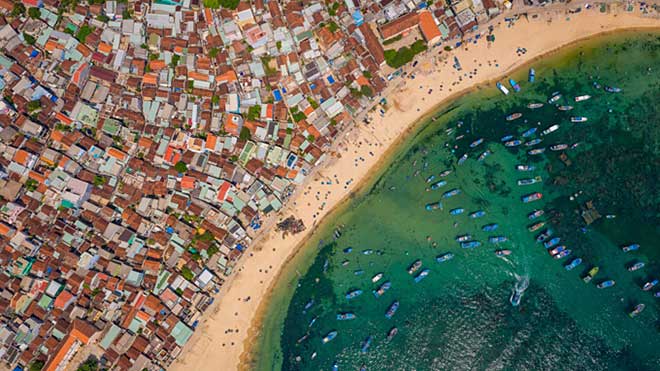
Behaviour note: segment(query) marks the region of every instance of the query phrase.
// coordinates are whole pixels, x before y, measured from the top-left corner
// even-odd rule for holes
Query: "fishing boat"
[[[542,181],[542,177],[541,176],[537,176],[533,178],[518,179],[517,183],[519,186],[530,185],[541,182]]]
[[[521,117],[522,117],[522,113],[513,113],[506,116],[506,118],[507,121],[512,121],[517,119]]]
[[[435,175],[431,175],[426,179],[426,183],[430,183],[435,179]]]
[[[522,137],[526,137],[525,138],[529,137],[535,133],[536,133],[537,129],[537,128],[533,127],[535,128],[531,128],[522,133]]]
[[[527,215],[529,220],[533,220],[538,218],[543,215],[545,214],[544,210],[535,210]]]
[[[560,242],[561,238],[560,237],[556,237],[544,242],[544,247],[547,249],[552,247]]]
[[[391,288],[391,282],[389,281],[387,281],[382,284],[375,290],[372,291],[372,292],[376,298],[378,298],[384,294],[385,292]]]
[[[373,250],[371,249],[367,249],[363,251],[362,254],[365,255],[369,255],[373,254]]]
[[[345,313],[338,313],[336,317],[338,321],[351,320],[356,318],[356,315],[353,313],[347,312]]]
[[[536,139],[534,139],[525,143],[525,146],[530,147],[538,144],[542,142],[542,139],[538,138]]]
[[[563,105],[556,107],[561,111],[569,111],[573,109],[574,107],[570,105]]]
[[[538,149],[533,149],[527,152],[530,155],[537,155],[542,154],[544,153],[546,149],[544,148],[536,148]]]
[[[508,147],[514,147],[520,145],[522,142],[519,140],[512,140],[504,143],[505,146]]]
[[[548,249],[548,253],[553,256],[560,253],[561,252],[566,250],[566,246],[565,245],[561,245],[549,250]]]
[[[575,102],[580,102],[585,101],[591,98],[591,96],[589,95],[579,95],[581,96],[577,96],[574,98]]]
[[[364,274],[364,271],[362,270],[355,270],[354,273],[354,275],[358,276]]]
[[[317,321],[318,317],[315,317],[311,319],[308,325],[308,327],[312,327],[315,322]]]
[[[652,280],[647,282],[642,286],[643,291],[648,291],[650,290],[657,285],[660,281],[658,279],[654,279]]]
[[[533,192],[535,193],[528,194],[521,197],[521,199],[523,203],[527,203],[539,200],[543,197],[542,193],[538,192]]]
[[[352,247],[348,247],[344,249],[343,248],[343,252],[347,254],[352,252],[353,248],[352,250]]]
[[[507,135],[501,138],[501,142],[505,142],[510,140],[513,139],[513,135]]]
[[[456,237],[456,241],[459,242],[464,242],[468,241],[472,238],[470,234],[463,234],[465,235],[460,235]]]
[[[339,371],[339,367],[337,362],[335,361],[332,366],[331,371]]]
[[[527,106],[527,108],[532,109],[537,109],[542,107],[545,105],[542,103],[529,103]]]
[[[520,92],[521,89],[519,84],[513,79],[509,79],[509,83],[515,92]]]
[[[611,93],[618,93],[622,91],[622,89],[617,87],[606,86],[605,85],[604,90]]]
[[[466,242],[461,242],[461,247],[465,249],[470,249],[475,248],[481,246],[481,242],[477,241],[468,241]]]
[[[635,244],[626,245],[622,247],[622,251],[625,252],[635,251],[639,249],[640,245],[635,243]]]
[[[430,270],[428,269],[423,269],[416,277],[415,275],[414,282],[417,283],[418,283],[426,277],[430,272]]]
[[[399,301],[394,301],[387,310],[385,314],[385,316],[387,319],[391,319],[396,312],[399,306]]]
[[[449,252],[444,254],[443,254],[436,257],[436,261],[439,263],[440,263],[453,259],[454,255],[453,253]]]
[[[432,184],[431,183],[430,189],[433,190],[439,189],[441,187],[447,184],[447,181],[443,180],[439,180],[441,181],[436,182]]]
[[[359,296],[363,293],[363,291],[359,289],[348,292],[345,296],[347,300],[349,300],[353,299]]]
[[[439,202],[435,202],[431,203],[425,205],[425,209],[428,211],[434,211],[432,210],[442,209],[442,203],[438,201]]]
[[[450,169],[444,171],[439,174],[440,177],[445,177],[452,173],[452,170],[448,170]]]
[[[309,331],[308,333],[304,334],[302,337],[298,338],[296,342],[299,344],[303,342],[308,339],[310,334],[309,335]]]
[[[486,212],[482,210],[478,210],[478,211],[473,212],[469,214],[469,217],[473,219],[474,219],[482,217],[486,215]]]
[[[493,153],[489,150],[486,150],[478,156],[477,160],[480,162],[484,160],[487,157]]]
[[[456,208],[451,210],[450,209],[450,214],[453,215],[459,215],[463,213],[464,213],[465,210],[462,208]]]
[[[558,101],[563,96],[558,92],[554,92],[551,97],[548,99],[548,103],[551,104],[552,104]]]
[[[547,229],[542,232],[536,237],[536,241],[540,243],[543,242],[553,235],[553,231],[551,229]]]
[[[573,251],[569,249],[567,250],[561,251],[561,252],[553,256],[554,259],[560,259],[565,257],[571,254],[572,252]]]
[[[495,255],[498,257],[502,257],[510,255],[513,252],[510,250],[505,249],[495,250]]]
[[[569,120],[574,123],[579,123],[588,121],[588,118],[583,116],[574,116]]]
[[[580,258],[573,258],[569,263],[564,266],[564,268],[568,271],[572,270],[578,266],[582,263],[582,259]]]
[[[458,165],[462,165],[467,159],[468,158],[468,154],[467,153],[463,155],[459,158],[459,159],[457,163]]]
[[[482,226],[482,230],[486,232],[488,232],[496,230],[498,228],[498,224],[494,223],[490,223],[492,224],[489,224]]]
[[[470,148],[474,148],[481,144],[485,140],[482,138],[480,138],[474,141],[470,144]]]
[[[414,274],[422,265],[422,261],[419,259],[415,261],[409,266],[408,270],[408,274]]]
[[[645,308],[645,304],[641,303],[640,303],[636,305],[635,305],[634,309],[630,312],[628,314],[630,318],[633,318],[640,314]]]
[[[377,273],[377,274],[373,276],[371,280],[372,280],[372,283],[376,283],[377,282],[383,277],[383,273]]]
[[[599,271],[599,267],[598,266],[594,266],[588,271],[586,275],[582,277],[582,279],[585,283],[589,283],[593,278]]]
[[[329,342],[334,339],[337,335],[337,331],[330,331],[329,333],[325,335],[322,339],[322,344],[325,344]]]
[[[370,346],[372,342],[372,336],[368,336],[362,343],[361,350],[362,353],[366,353],[369,349]]]
[[[551,151],[558,151],[563,150],[569,147],[568,146],[567,144],[557,144],[549,147]]]
[[[461,193],[461,190],[457,188],[455,188],[453,189],[448,191],[443,194],[442,197],[446,199],[457,195]]]
[[[534,232],[538,230],[544,226],[545,226],[545,222],[541,221],[541,222],[536,223],[528,227],[528,231],[530,232]]]
[[[493,244],[503,243],[508,241],[508,238],[505,236],[493,236],[489,237],[489,242]]]
[[[627,270],[631,272],[636,271],[644,267],[646,263],[642,262],[636,262],[628,267],[627,266]]]
[[[394,327],[390,329],[387,334],[387,341],[391,341],[398,332],[398,329],[395,327]]]
[[[557,124],[555,124],[542,131],[543,136],[544,135],[547,135],[559,129],[560,126]]]
[[[534,68],[530,68],[529,71],[528,76],[528,80],[531,84],[532,83],[535,81],[535,72]]]
[[[533,165],[526,165],[518,164],[520,165],[516,165],[516,170],[520,171],[527,172],[535,170],[535,166]]]
[[[497,81],[496,86],[504,95],[508,95],[509,94],[509,90],[503,85],[499,82],[498,83]]]
[[[516,283],[512,292],[510,299],[510,303],[515,307],[519,305],[525,290],[529,287],[529,280],[525,277],[521,277]]]
[[[611,287],[615,285],[617,283],[613,280],[607,280],[602,282],[597,285],[597,288],[602,289]]]

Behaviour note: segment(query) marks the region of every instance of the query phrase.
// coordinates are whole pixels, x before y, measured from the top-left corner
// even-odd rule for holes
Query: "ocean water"
[[[259,370],[329,370],[336,361],[339,370],[456,370],[660,370],[660,298],[640,288],[645,282],[660,275],[660,72],[660,33],[625,33],[588,40],[530,65],[536,70],[536,83],[527,82],[527,67],[501,80],[511,90],[507,78],[514,77],[523,91],[505,96],[492,87],[468,95],[444,107],[406,143],[392,161],[364,191],[353,198],[325,224],[287,268],[273,295],[251,366]],[[549,227],[572,254],[562,259],[553,259],[535,237]],[[430,274],[417,284],[406,270],[418,258]],[[530,281],[518,307],[509,303],[515,283],[526,278]],[[508,134],[524,141],[543,139],[535,146],[505,147],[500,139]],[[467,233],[482,246],[464,250],[454,238]],[[588,225],[583,216],[589,202],[601,216]],[[556,91],[563,95],[555,104],[575,106],[571,111],[561,111],[547,100]],[[378,299],[371,291],[387,280],[393,287]],[[448,183],[437,190],[427,190],[430,175]],[[589,284],[580,279],[594,265],[601,269]],[[543,199],[523,204],[521,196],[541,191]],[[647,307],[636,319],[627,314],[639,302]],[[384,314],[396,299],[401,306],[390,320]],[[647,263],[644,268],[631,273],[625,268],[637,260]],[[336,314],[351,311],[357,319],[337,322]],[[540,182],[519,187],[517,180],[539,176]],[[583,263],[569,272],[563,266],[578,256]],[[624,254],[621,245],[640,243],[640,250]],[[442,263],[435,262],[435,256],[451,252],[455,258]],[[506,236],[509,241],[495,245],[488,242],[490,236]],[[425,205],[441,200],[443,210],[426,211]],[[331,331],[338,331],[335,339],[323,345],[320,339]],[[595,285],[611,278],[616,286],[600,290]],[[519,164],[536,166],[533,172],[519,172],[514,168]],[[349,301],[345,293],[359,288],[365,293]],[[532,222],[527,215],[535,209],[546,213]],[[443,199],[443,192],[460,188],[461,194]],[[533,233],[527,228],[540,220],[547,224]],[[367,353],[360,350],[367,336],[373,337]],[[538,135],[553,124],[561,126],[554,133]],[[586,123],[570,123],[572,116],[588,117]],[[496,257],[495,249],[510,249],[509,256]],[[621,87],[621,93],[607,93],[603,86]],[[550,145],[567,144],[567,150],[550,151]],[[542,155],[528,155],[532,148],[547,148]],[[484,216],[473,220],[467,214],[481,209]],[[510,122],[504,118],[515,111],[523,116]],[[484,232],[483,225],[497,223],[496,231]],[[398,334],[388,342],[387,332],[397,326]],[[526,107],[534,101],[545,105],[535,111]],[[591,95],[589,100],[575,103],[574,96]],[[524,139],[521,133],[536,127],[537,132]],[[465,213],[451,216],[450,209],[463,208]],[[382,272],[385,277],[373,284],[371,277]],[[487,150],[493,152],[480,162],[477,157]],[[467,152],[469,158],[459,166],[457,160]],[[479,138],[484,141],[473,149],[469,145]],[[333,230],[341,229],[341,237],[333,239]],[[452,170],[445,178],[438,175],[444,170]]]

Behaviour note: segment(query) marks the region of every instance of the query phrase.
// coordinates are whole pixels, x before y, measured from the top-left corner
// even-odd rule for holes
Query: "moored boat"
[[[563,150],[569,147],[568,146],[567,144],[557,144],[549,147],[551,151],[558,151]]]
[[[529,71],[528,76],[528,80],[531,84],[532,83],[535,81],[535,72],[534,68],[530,68]]]
[[[521,117],[522,117],[522,113],[513,113],[506,116],[506,118],[507,121],[512,121],[517,119]]]
[[[522,202],[525,203],[533,202],[534,201],[539,200],[543,197],[542,193],[538,192],[536,192],[534,193],[528,194],[521,197]]]
[[[534,211],[527,215],[529,220],[533,220],[536,219],[545,214],[544,210],[534,210]]]
[[[359,289],[357,289],[349,292],[345,295],[346,299],[350,300],[359,296],[363,293],[363,291]]]
[[[460,235],[456,237],[456,241],[459,242],[464,242],[468,241],[472,238],[470,234],[463,234],[465,235]]]
[[[546,149],[544,148],[536,148],[538,149],[533,149],[527,152],[527,154],[532,155],[537,155],[542,154],[544,153]]]
[[[541,221],[529,226],[528,229],[529,232],[534,232],[538,230],[544,226],[545,226],[545,222]]]
[[[510,255],[513,252],[510,250],[505,249],[495,250],[495,255],[498,257],[502,257]]]
[[[444,198],[449,198],[457,195],[461,193],[461,190],[457,188],[455,188],[446,192],[441,196]]]
[[[552,104],[558,101],[563,96],[558,92],[554,92],[551,97],[548,99],[548,103],[551,104]]]
[[[557,124],[555,124],[542,131],[543,136],[544,135],[547,135],[559,129],[560,126]]]
[[[370,346],[372,342],[372,336],[368,336],[363,342],[361,347],[361,351],[362,353],[366,353],[369,349]]]
[[[529,103],[527,106],[527,108],[532,109],[536,109],[540,108],[544,106],[544,103]]]
[[[653,280],[646,282],[642,287],[643,291],[648,291],[650,290],[657,285],[660,281],[657,279],[653,279]]]
[[[564,266],[567,271],[569,271],[575,268],[581,264],[582,263],[582,259],[580,258],[573,258],[569,263]]]
[[[560,242],[561,238],[559,237],[554,237],[556,238],[552,238],[552,239],[545,242],[544,241],[544,246],[546,249],[549,248],[553,247],[555,245]]]
[[[387,310],[385,314],[385,316],[386,318],[391,319],[396,312],[399,306],[399,301],[394,301]]]
[[[417,283],[418,283],[426,277],[430,272],[430,270],[428,269],[423,269],[416,277],[415,275],[414,282]]]
[[[556,107],[561,111],[569,111],[573,109],[574,107],[570,105],[563,105]]]
[[[565,257],[571,254],[572,252],[573,251],[569,249],[567,250],[561,251],[561,252],[553,256],[554,259],[560,259]]]
[[[436,260],[439,264],[440,263],[450,260],[454,257],[454,254],[450,252],[443,254],[436,257]]]
[[[537,128],[534,127],[527,130],[520,135],[525,138],[529,137],[535,133],[536,133],[537,129]]]
[[[486,212],[482,210],[478,210],[478,211],[473,212],[469,214],[469,217],[473,219],[479,218],[485,216]]]
[[[464,213],[465,209],[463,208],[456,208],[451,210],[450,209],[450,214],[453,215],[459,215],[463,213]]]
[[[486,150],[479,155],[477,159],[479,162],[483,161],[485,158],[492,154],[493,153],[489,150]]]
[[[371,280],[372,280],[372,283],[376,283],[377,282],[383,277],[383,273],[377,273],[377,274],[373,276]]]
[[[622,247],[622,251],[625,252],[635,251],[639,249],[640,245],[635,243],[635,244],[626,245]]]
[[[489,242],[493,244],[503,243],[508,241],[508,238],[505,236],[493,236],[489,237]]]
[[[546,229],[537,236],[536,239],[537,242],[543,242],[553,235],[553,231],[550,229]]]
[[[503,85],[499,82],[498,83],[497,81],[496,86],[504,95],[508,95],[509,94],[509,90]]]
[[[518,164],[520,165],[516,165],[516,170],[524,172],[527,172],[535,170],[535,166],[533,165],[528,165]]]
[[[607,280],[602,282],[597,285],[597,288],[602,289],[611,287],[615,285],[617,283],[613,280]]]
[[[467,159],[468,158],[468,154],[466,152],[465,154],[461,156],[457,162],[458,165],[462,165]]]
[[[391,282],[389,281],[387,281],[382,284],[375,290],[372,291],[372,292],[376,298],[380,297],[381,296],[388,290],[391,288]]]
[[[474,141],[470,144],[470,148],[474,148],[481,144],[485,140],[482,138],[480,138]]]
[[[337,331],[330,331],[329,333],[325,335],[322,339],[322,344],[325,344],[334,339],[337,335]]]
[[[593,278],[599,271],[599,267],[598,266],[594,266],[588,271],[586,275],[582,277],[582,279],[585,283],[589,283]]]
[[[542,139],[538,138],[536,139],[534,139],[527,142],[525,142],[525,146],[530,147],[538,144],[542,142]]]
[[[365,255],[369,255],[373,254],[373,250],[371,249],[367,249],[361,252],[363,253],[361,254]]]
[[[445,170],[438,175],[441,177],[445,177],[452,173],[452,170],[448,170],[450,169],[446,170]]]
[[[509,83],[515,92],[520,92],[521,89],[519,84],[513,79],[509,79]]]
[[[354,313],[348,312],[344,312],[346,313],[338,313],[336,317],[339,321],[351,320],[356,318],[356,316]]]
[[[575,102],[578,102],[585,101],[591,98],[591,96],[589,95],[579,95],[581,96],[577,96],[574,98]]]
[[[358,276],[363,274],[365,272],[362,270],[355,270],[354,273],[354,275]]]
[[[471,241],[461,242],[461,247],[465,249],[470,249],[475,248],[481,246],[481,242],[474,240],[475,241]]]
[[[442,203],[438,201],[439,202],[435,202],[431,203],[425,205],[425,209],[429,211],[437,210],[438,209],[442,209]]]
[[[523,142],[519,140],[512,140],[504,143],[505,146],[508,147],[514,147],[519,145]]]
[[[574,123],[579,123],[588,121],[588,118],[583,116],[574,116],[569,120]]]
[[[553,256],[560,253],[561,252],[566,250],[566,246],[565,245],[561,245],[549,250],[548,249],[548,253]]]
[[[507,135],[501,138],[501,142],[505,142],[510,140],[513,139],[513,135]]]
[[[435,175],[431,175],[426,179],[426,183],[430,183],[435,179]]]
[[[635,306],[632,311],[627,314],[632,318],[633,318],[640,314],[645,308],[645,304],[641,303],[640,303],[636,305]]]
[[[496,230],[498,228],[498,224],[494,223],[492,223],[482,226],[482,230],[486,232],[488,232]]]
[[[442,187],[447,184],[447,181],[443,180],[441,180],[439,181],[434,183],[430,185],[430,189],[433,190],[440,189],[438,188]]]
[[[617,87],[607,86],[606,87],[605,85],[604,90],[611,93],[618,93],[622,91],[622,89]]]
[[[387,341],[391,341],[398,332],[398,331],[397,327],[393,327],[388,331],[387,336]]]
[[[314,304],[315,303],[314,299],[310,299],[305,305],[303,310],[303,314],[307,312]]]
[[[518,179],[517,183],[519,186],[530,185],[541,182],[542,181],[542,177],[541,176],[537,176],[533,178]]]
[[[635,263],[627,267],[627,270],[631,272],[636,271],[644,267],[646,263],[642,262],[635,262]]]
[[[419,259],[418,259],[411,264],[408,269],[407,272],[412,275],[413,274],[422,266],[422,261]]]

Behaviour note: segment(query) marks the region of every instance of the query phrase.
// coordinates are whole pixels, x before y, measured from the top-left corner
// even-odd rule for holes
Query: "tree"
[[[33,45],[36,43],[36,39],[32,36],[24,32],[23,33],[23,37],[25,41],[28,45]]]
[[[12,17],[16,17],[20,15],[24,15],[26,10],[25,6],[21,3],[19,2],[15,2],[12,10],[11,15]]]
[[[239,0],[204,0],[203,2],[204,6],[208,8],[217,9],[221,7],[228,9],[232,9],[232,10],[236,9],[239,3]]]
[[[254,105],[254,106],[249,107],[247,116],[248,120],[254,121],[259,119],[261,115],[261,106],[259,105]]]
[[[76,35],[76,38],[79,42],[84,44],[87,37],[87,36],[93,32],[93,28],[88,25],[84,24],[86,25],[81,26]]]
[[[181,57],[179,55],[175,54],[173,56],[172,54],[170,65],[171,68],[175,68],[178,64],[180,60]]]
[[[103,14],[99,14],[96,18],[98,21],[106,23],[108,22],[110,18],[107,15]]]
[[[28,371],[41,371],[45,365],[43,361],[39,360],[34,360],[29,366]]]
[[[368,97],[372,97],[373,96],[373,92],[371,88],[367,85],[363,85],[362,87],[361,85],[360,92],[361,94]]]
[[[240,140],[246,141],[251,139],[251,135],[250,131],[247,127],[243,126],[241,130],[239,136]]]
[[[34,100],[27,103],[26,107],[29,113],[31,113],[41,108],[41,104],[39,100]]]
[[[215,59],[219,51],[218,48],[217,48],[214,47],[209,50],[209,56],[211,59]]]
[[[418,40],[408,47],[403,47],[397,50],[389,49],[384,51],[386,63],[393,68],[398,68],[412,61],[416,54],[418,54],[426,50],[427,48],[426,44],[422,40]]]
[[[372,75],[370,71],[365,70],[364,72],[363,70],[363,76],[368,79],[371,79],[372,77]]]
[[[28,13],[29,17],[33,19],[37,19],[40,18],[41,14],[40,8],[32,7],[28,9]]]
[[[31,178],[25,182],[25,186],[26,190],[31,191],[35,191],[37,188],[39,184],[37,181]]]
[[[99,367],[99,362],[97,358],[93,356],[89,356],[86,361],[83,362],[77,369],[77,371],[98,371]]]
[[[99,187],[105,184],[106,184],[107,180],[104,176],[96,175],[94,177],[93,184],[97,187]]]
[[[185,173],[187,170],[187,164],[181,160],[174,165],[175,170],[179,173]]]

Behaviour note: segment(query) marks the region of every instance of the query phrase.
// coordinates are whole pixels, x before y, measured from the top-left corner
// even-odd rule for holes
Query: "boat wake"
[[[523,295],[525,291],[529,285],[529,279],[527,275],[520,276],[516,275],[517,281],[512,291],[512,294],[510,298],[510,303],[515,307],[519,305]]]

